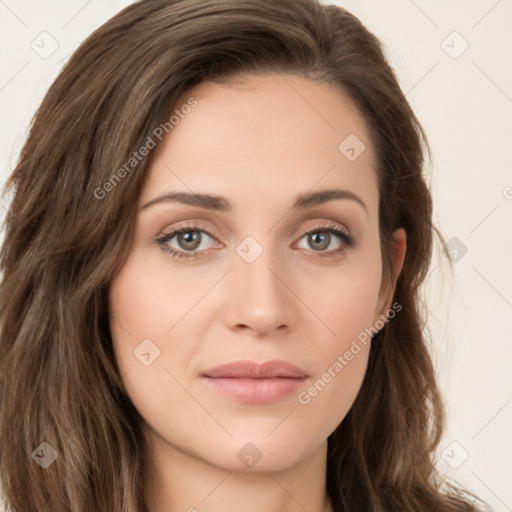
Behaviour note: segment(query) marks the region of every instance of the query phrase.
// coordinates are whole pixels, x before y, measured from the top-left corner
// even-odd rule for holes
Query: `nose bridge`
[[[276,250],[269,246],[271,237],[267,237],[265,246],[252,237],[248,237],[237,246],[229,292],[229,305],[227,315],[227,320],[231,327],[244,326],[261,333],[284,326],[290,326],[293,320],[294,307],[291,303],[293,295],[287,287],[284,267],[275,256]]]

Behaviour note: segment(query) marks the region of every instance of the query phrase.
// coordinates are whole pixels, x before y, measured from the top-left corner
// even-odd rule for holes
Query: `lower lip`
[[[252,378],[219,378],[205,377],[208,384],[221,393],[242,402],[251,403],[270,403],[279,401],[296,392],[301,385],[306,381],[306,378],[289,378],[283,377],[256,379]]]

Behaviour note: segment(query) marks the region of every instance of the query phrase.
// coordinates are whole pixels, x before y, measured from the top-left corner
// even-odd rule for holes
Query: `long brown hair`
[[[432,201],[424,176],[425,155],[429,150],[425,134],[404,96],[378,39],[345,9],[311,0],[141,0],[130,5],[85,39],[50,88],[35,115],[17,165],[3,191],[13,191],[0,258],[3,279],[0,290],[0,467],[5,503],[13,512],[147,511],[142,498],[141,417],[128,398],[114,359],[108,319],[107,286],[125,261],[131,245],[138,197],[151,152],[136,162],[130,160],[160,125],[169,128],[168,117],[178,98],[191,87],[205,80],[228,80],[237,75],[259,72],[291,73],[328,83],[347,93],[366,120],[378,159],[379,221],[384,277],[391,280],[391,232],[403,226],[407,234],[407,252],[393,299],[403,307],[399,315],[374,336],[366,376],[351,410],[328,440],[327,490],[336,510],[379,511],[478,511],[454,484],[443,484],[433,457],[444,427],[444,410],[423,328],[426,321],[419,292],[430,264],[434,233],[443,238],[432,222]]]

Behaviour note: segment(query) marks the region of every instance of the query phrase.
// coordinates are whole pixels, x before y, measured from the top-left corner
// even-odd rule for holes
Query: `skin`
[[[299,403],[296,392],[278,402],[263,404],[244,403],[215,391],[200,378],[200,372],[226,362],[245,358],[259,362],[276,359],[292,362],[310,375],[299,391],[306,392],[349,347],[361,332],[373,325],[391,306],[394,286],[384,286],[378,228],[378,195],[375,154],[363,118],[344,95],[326,84],[291,75],[263,74],[229,85],[203,83],[188,91],[177,101],[177,109],[193,96],[199,104],[155,147],[141,192],[133,243],[129,258],[111,283],[109,297],[114,351],[128,394],[145,421],[145,451],[144,490],[150,512],[186,511],[211,512],[234,510],[250,512],[333,511],[325,490],[327,438],[346,416],[358,393],[367,367],[370,342],[306,404]],[[201,246],[192,250],[201,256],[191,260],[172,258],[154,239],[184,225],[200,223]],[[148,202],[172,190],[220,195],[234,204],[232,212],[220,212],[174,202],[163,202],[141,209]],[[351,199],[334,200],[303,210],[291,211],[297,194],[339,187],[359,195],[368,210]],[[333,233],[328,247],[318,251],[301,229],[323,233],[326,220],[348,230],[358,244],[338,255],[334,251],[345,244]],[[367,147],[355,161],[349,161],[337,146],[350,134],[355,134]],[[133,353],[144,339],[148,338],[161,352],[147,367]],[[249,235],[264,251],[250,264],[235,251]],[[405,253],[405,231],[395,231],[394,271],[400,273]],[[251,468],[241,462],[236,453],[251,442],[262,456]],[[185,253],[188,246],[176,236],[166,245]]]

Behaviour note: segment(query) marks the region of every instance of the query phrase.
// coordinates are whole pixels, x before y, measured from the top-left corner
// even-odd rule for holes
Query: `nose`
[[[262,254],[250,264],[236,254],[234,267],[228,278],[226,293],[225,323],[231,329],[256,337],[281,335],[294,328],[298,315],[297,308],[300,303],[294,292],[289,272],[281,265],[277,265],[269,250],[264,250]]]

